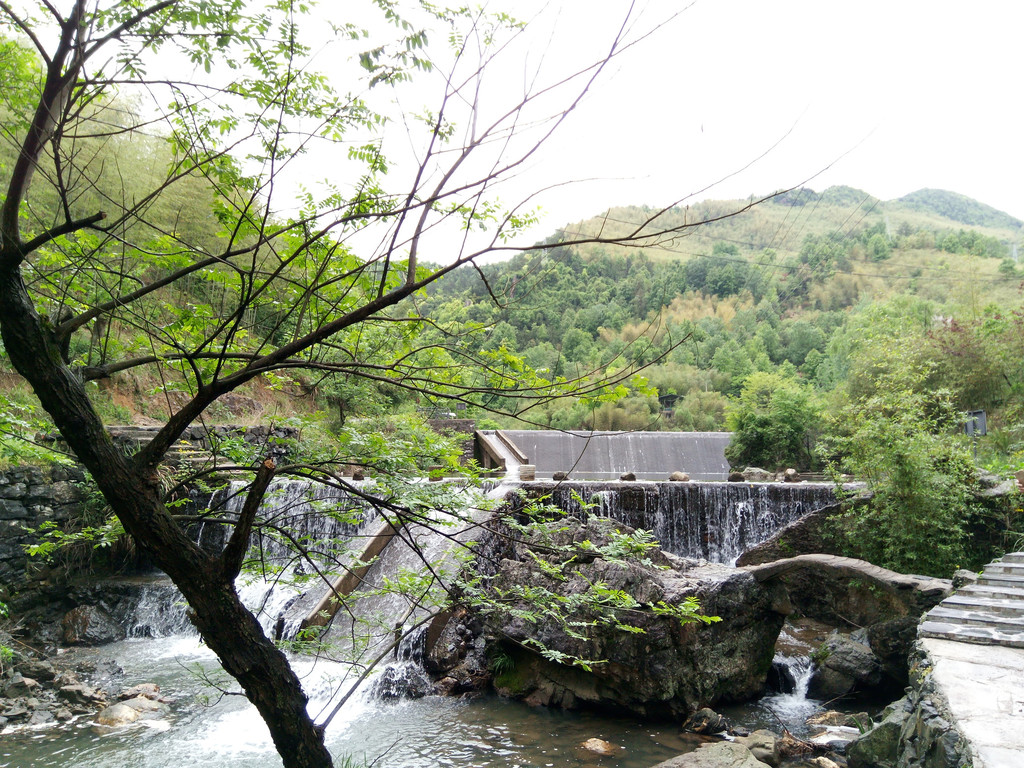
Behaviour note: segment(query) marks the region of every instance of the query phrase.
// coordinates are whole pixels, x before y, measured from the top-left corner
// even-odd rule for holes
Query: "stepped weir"
[[[302,481],[286,480],[273,482],[264,501],[261,517],[273,524],[273,531],[253,537],[250,558],[265,564],[264,569],[270,576],[267,594],[254,598],[265,625],[281,638],[289,639],[306,626],[327,624],[339,598],[358,590],[373,591],[395,574],[425,572],[430,562],[446,561],[451,568],[456,551],[479,536],[479,526],[491,513],[483,509],[470,509],[430,523],[426,521],[392,528],[381,519],[369,498],[336,488],[324,488]],[[730,564],[745,550],[765,540],[777,530],[805,514],[835,501],[833,487],[827,484],[630,482],[505,482],[487,493],[497,505],[514,493],[540,498],[570,514],[607,516],[633,528],[651,531],[664,550],[677,555]],[[241,484],[235,484],[212,499],[211,506],[229,515],[237,513],[242,503]],[[408,610],[387,595],[376,595],[367,601],[378,615],[390,614],[392,624]],[[215,525],[195,531],[204,546],[220,547],[223,526]],[[303,545],[308,555],[299,558],[286,538]]]
[[[524,484],[535,492],[550,493],[553,504],[571,513],[579,513],[587,505],[589,514],[607,516],[633,528],[651,531],[664,550],[673,554],[727,564],[732,563],[746,550],[764,541],[781,528],[808,513],[835,502],[834,487],[829,484],[745,483],[613,482],[609,483],[592,483]]]

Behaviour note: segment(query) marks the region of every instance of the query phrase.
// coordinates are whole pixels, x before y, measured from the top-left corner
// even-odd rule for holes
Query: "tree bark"
[[[115,514],[135,540],[180,589],[191,609],[190,618],[227,672],[237,680],[266,723],[286,768],[330,768],[332,761],[321,731],[306,713],[307,697],[284,655],[265,634],[256,619],[241,603],[232,580],[227,577],[221,558],[207,554],[186,536],[163,502],[155,474],[117,449],[89,401],[83,383],[62,360],[56,336],[34,309],[18,267],[0,268],[0,329],[5,347],[17,371],[26,378],[80,462],[89,470]]]

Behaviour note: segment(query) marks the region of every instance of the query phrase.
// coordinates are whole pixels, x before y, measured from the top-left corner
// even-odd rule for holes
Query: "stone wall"
[[[301,430],[293,427],[256,425],[212,425],[192,424],[183,431],[179,440],[210,451],[220,442],[226,439],[241,439],[248,445],[257,447],[261,456],[268,455],[278,461],[289,453],[288,442],[301,439]],[[126,451],[134,452],[154,437],[163,426],[110,426],[108,429],[116,443],[120,444]]]
[[[48,520],[61,524],[82,511],[84,473],[79,467],[54,465],[47,467],[20,467],[0,471],[0,599],[8,600],[14,592],[22,593],[38,585],[50,575],[41,563],[30,562],[24,547],[35,540],[25,528],[35,529]]]
[[[458,439],[462,447],[461,463],[467,464],[476,457],[476,449],[475,438],[476,424],[475,419],[437,418],[432,418],[427,420],[428,425],[434,430],[441,433],[446,433]]]

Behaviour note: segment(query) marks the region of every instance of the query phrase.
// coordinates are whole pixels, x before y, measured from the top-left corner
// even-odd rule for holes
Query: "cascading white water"
[[[376,519],[378,515],[377,509],[363,498],[338,487],[297,479],[274,480],[267,489],[260,511],[260,518],[263,525],[287,531],[292,539],[310,551],[326,558],[335,554],[334,543],[350,538]],[[264,532],[255,534],[250,545],[250,555],[265,558],[269,563],[278,564],[294,558],[294,548],[279,534],[275,534],[265,528]],[[244,504],[246,484],[241,481],[232,481],[225,489],[215,492],[208,505],[214,513],[222,512],[230,516],[237,516]],[[221,527],[221,538],[231,531]]]
[[[572,494],[596,504],[596,513],[608,516],[631,527],[650,530],[663,549],[677,555],[704,559],[714,562],[731,563],[747,549],[764,541],[779,529],[809,512],[835,502],[834,486],[826,484],[671,483],[566,483],[555,487],[551,499],[557,506],[575,512],[581,507]]]
[[[121,599],[115,613],[115,617],[125,628],[129,638],[160,638],[181,635],[193,635],[197,632],[188,620],[182,595],[165,576],[145,576],[122,581],[120,586],[128,594]]]
[[[551,502],[570,512],[580,512],[580,497],[596,505],[596,513],[606,515],[635,528],[651,530],[664,549],[675,554],[726,563],[733,562],[745,550],[767,539],[779,528],[813,510],[835,501],[833,486],[822,484],[662,483],[565,483],[554,487]],[[378,519],[377,511],[367,501],[343,490],[298,480],[280,480],[270,485],[260,517],[287,531],[313,554],[322,576],[335,573],[352,559],[352,538],[367,535]],[[394,622],[405,615],[407,624],[424,612],[410,609],[409,600],[382,587],[397,574],[422,572],[428,564],[457,549],[459,538],[470,540],[472,535],[461,532],[473,523],[461,514],[436,513],[433,523],[412,524],[402,529],[364,578],[373,594],[361,599],[350,620],[373,626],[380,637],[395,632]],[[278,535],[254,535],[249,555],[265,566],[262,573],[240,578],[239,591],[269,632],[285,639],[295,637],[301,619],[325,589],[322,578],[313,578],[309,564],[295,558],[295,549]],[[244,483],[236,482],[214,496],[209,507],[226,515],[237,515],[244,502]],[[201,532],[205,546],[223,547],[227,526],[207,526]],[[486,491],[491,500],[502,497],[508,489],[502,485]],[[351,626],[331,629],[335,636],[351,632]],[[303,575],[309,575],[309,593],[304,596]]]
[[[773,660],[772,676],[783,689],[767,694],[749,706],[744,713],[750,726],[761,727],[777,731],[781,724],[798,737],[808,737],[821,731],[821,727],[807,725],[806,721],[826,709],[840,709],[847,712],[848,702],[825,702],[808,696],[809,683],[817,667],[809,655],[789,655],[777,652]]]
[[[650,529],[663,548],[675,554],[728,563],[788,523],[808,512],[835,501],[832,485],[819,484],[669,483],[574,483],[555,486],[551,501],[569,512],[580,512],[580,497],[596,504],[596,511],[636,528]],[[263,567],[239,578],[238,592],[269,633],[286,640],[295,637],[300,622],[325,589],[323,578],[340,571],[379,519],[377,510],[364,499],[341,489],[298,480],[278,480],[267,491],[260,518],[285,531],[311,554],[314,566],[295,556],[295,547],[270,532],[253,536],[249,557]],[[453,567],[452,554],[473,538],[473,524],[486,513],[459,514],[434,513],[434,521],[404,526],[364,577],[364,596],[347,608],[350,617],[336,621],[330,632],[336,637],[353,634],[353,622],[360,623],[362,634],[370,628],[380,643],[396,632],[395,622],[403,618],[409,626],[427,611],[411,607],[409,598],[387,588],[389,578],[425,572],[427,563],[446,563],[435,567]],[[164,606],[150,609],[151,616],[137,616],[133,632],[146,635],[167,633],[187,624],[172,598],[163,597]],[[213,496],[208,505],[216,517],[237,515],[244,502],[244,483],[234,482]],[[206,547],[222,547],[230,527],[208,525],[197,531]],[[506,495],[508,487],[496,486],[485,493],[493,501]],[[160,622],[170,623],[171,630],[159,630]],[[464,506],[472,507],[467,489]]]
[[[342,488],[296,479],[274,480],[267,490],[260,508],[260,521],[263,527],[251,537],[248,556],[257,567],[240,576],[237,587],[242,600],[259,619],[265,630],[278,637],[291,638],[297,631],[300,614],[288,617],[287,610],[298,603],[309,587],[318,589],[318,585],[350,563],[354,548],[353,539],[365,533],[378,519],[379,511],[367,500]],[[227,487],[215,493],[207,504],[213,516],[237,517],[245,501],[246,483],[233,480]],[[219,550],[224,546],[231,529],[223,524],[197,527],[197,538],[203,546]],[[297,553],[297,547],[305,551],[301,557]]]
[[[341,642],[350,653],[352,645],[349,639],[357,634],[365,645],[360,651],[363,658],[372,658],[432,614],[436,600],[445,600],[444,591],[460,568],[459,553],[467,553],[481,532],[479,526],[490,514],[490,510],[507,492],[507,488],[499,486],[483,493],[473,488],[457,489],[450,512],[437,509],[423,511],[424,517],[420,522],[406,522],[361,579],[361,584],[336,617],[323,637],[328,643]],[[390,655],[394,663],[401,664],[403,659],[416,659],[421,653],[425,625],[406,636]]]

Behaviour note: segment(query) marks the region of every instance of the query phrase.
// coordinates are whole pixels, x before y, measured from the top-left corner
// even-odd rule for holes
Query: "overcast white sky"
[[[1024,3],[1017,0],[699,0],[634,51],[623,57],[572,118],[524,183],[605,177],[544,198],[545,219],[536,234],[543,237],[565,222],[595,215],[608,206],[626,204],[666,205],[695,192],[698,198],[740,198],[802,183],[818,190],[845,183],[887,200],[927,186],[959,192],[1024,219],[1021,83]],[[550,4],[534,27],[545,30],[536,40],[539,51],[551,18],[558,18],[554,44],[547,55],[569,62],[585,60],[612,36],[629,4],[621,1],[566,0]],[[648,1],[639,25],[650,24],[686,3]],[[764,158],[705,192],[699,191],[748,165],[777,144]],[[531,10],[535,3],[519,0],[510,7]]]

